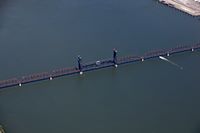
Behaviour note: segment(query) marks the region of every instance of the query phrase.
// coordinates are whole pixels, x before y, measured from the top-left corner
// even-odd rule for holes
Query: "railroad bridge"
[[[169,49],[165,49],[152,51],[144,54],[145,55],[139,56],[131,56],[133,55],[122,57],[118,57],[116,49],[113,49],[113,57],[108,59],[100,60],[88,63],[83,63],[82,60],[81,56],[78,56],[77,61],[78,65],[74,67],[68,68],[63,68],[51,71],[52,72],[46,72],[38,73],[20,77],[21,78],[14,78],[6,80],[0,81],[0,89],[6,88],[14,86],[21,86],[24,84],[45,80],[52,80],[55,78],[63,76],[77,74],[81,74],[81,75],[85,72],[110,67],[118,67],[118,65],[119,65],[136,62],[143,61],[154,58],[157,58],[161,56],[169,56],[173,54],[181,53],[189,51],[193,52],[196,50],[200,49],[200,43],[192,45],[182,45]]]

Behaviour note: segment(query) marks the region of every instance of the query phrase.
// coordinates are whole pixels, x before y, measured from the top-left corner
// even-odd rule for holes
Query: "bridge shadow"
[[[5,8],[8,2],[8,0],[0,0],[0,30],[2,28],[4,20],[4,16]]]
[[[200,123],[197,123],[196,127],[194,131],[194,133],[200,133]]]
[[[195,133],[200,133],[200,126],[196,128]]]
[[[7,0],[1,0],[0,3],[0,11],[5,4],[6,2],[7,4]]]

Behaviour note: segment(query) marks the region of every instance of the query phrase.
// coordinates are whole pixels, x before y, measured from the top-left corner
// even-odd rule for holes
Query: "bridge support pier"
[[[117,50],[115,49],[113,49],[113,59],[114,67],[117,68],[118,67],[117,60]]]
[[[168,52],[167,54],[168,58],[170,55]]]
[[[78,60],[77,58],[78,64],[78,68],[80,72],[80,76],[81,75],[83,74],[82,67],[82,60],[81,56],[78,56]]]

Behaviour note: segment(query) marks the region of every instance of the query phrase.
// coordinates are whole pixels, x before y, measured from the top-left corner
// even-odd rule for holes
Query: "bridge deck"
[[[21,86],[22,84],[26,84],[32,82],[34,82],[44,80],[51,80],[58,77],[75,74],[79,73],[81,71],[77,68],[79,67],[73,67],[71,68],[63,68],[51,71],[52,72],[45,72],[33,74],[21,77],[22,78],[14,78],[6,80],[0,81],[0,89],[1,89],[14,86]],[[187,46],[178,46],[174,48],[169,49],[152,51],[144,54],[143,56],[134,56],[118,57],[117,60],[117,65],[121,65],[123,64],[130,63],[134,62],[148,60],[146,59],[156,58],[160,56],[168,56],[173,54],[180,53],[188,51],[193,51],[199,49],[200,49],[200,43],[198,44]],[[114,64],[113,59],[104,59],[106,60],[102,60],[98,61],[101,63],[97,64],[96,60],[95,62],[87,63],[82,65],[82,72],[90,71],[104,68],[108,67],[112,67],[116,64]]]

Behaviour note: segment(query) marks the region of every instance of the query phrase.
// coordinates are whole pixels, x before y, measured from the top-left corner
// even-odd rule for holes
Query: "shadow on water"
[[[0,10],[1,10],[3,6],[7,3],[7,0],[1,0],[0,3]]]
[[[200,127],[199,125],[195,131],[195,133],[200,133]]]
[[[5,7],[8,2],[8,0],[0,0],[0,30],[3,24],[4,16],[4,11]]]
[[[200,133],[200,123],[197,123],[196,127],[195,128],[194,133]]]

